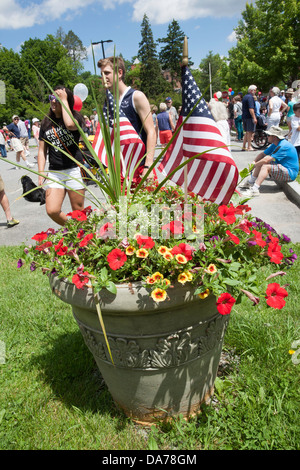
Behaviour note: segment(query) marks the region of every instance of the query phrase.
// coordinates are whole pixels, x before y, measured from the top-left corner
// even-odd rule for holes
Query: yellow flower
[[[162,283],[166,286],[170,285],[171,284],[170,280],[166,279],[163,279]]]
[[[162,280],[164,276],[161,274],[161,273],[157,272],[153,274],[152,277],[155,281],[157,281]]]
[[[155,281],[152,276],[148,276],[146,280],[146,283],[149,284],[154,284],[155,282]]]
[[[189,271],[185,271],[186,276],[187,274],[188,281],[191,281],[193,278],[193,274]]]
[[[172,260],[174,257],[172,253],[170,252],[165,252],[167,253],[163,254],[164,259],[166,259],[168,261]]]
[[[210,274],[215,274],[213,273],[217,272],[217,268],[216,267],[214,264],[210,264],[207,269],[207,272]]]
[[[162,255],[163,255],[169,252],[170,251],[168,247],[164,246],[160,246],[158,249],[158,252]]]
[[[185,284],[188,280],[188,277],[186,273],[184,272],[179,274],[177,279],[179,283],[180,282],[181,284]]]
[[[167,296],[167,294],[165,290],[158,288],[157,288],[153,290],[151,294],[152,299],[157,302],[161,302],[165,300]]]
[[[289,351],[290,356],[291,354],[292,356],[295,352],[295,350],[291,349]]]
[[[135,248],[131,245],[129,245],[126,249],[126,255],[130,256],[134,254],[135,250]]]
[[[147,258],[149,254],[147,250],[143,248],[139,249],[136,252],[136,256],[140,258]]]
[[[209,289],[207,289],[203,292],[198,294],[199,298],[203,300],[204,298],[205,300],[206,296],[207,298],[210,293]]]
[[[178,263],[182,264],[186,264],[187,262],[187,258],[182,254],[176,254],[175,257]]]

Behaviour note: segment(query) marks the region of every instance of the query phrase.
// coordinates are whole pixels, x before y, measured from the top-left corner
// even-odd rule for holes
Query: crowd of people
[[[38,184],[46,188],[46,212],[58,225],[64,225],[68,217],[61,211],[64,199],[67,193],[73,210],[82,210],[84,206],[84,187],[78,162],[83,163],[83,157],[79,147],[80,134],[75,124],[79,124],[88,136],[95,135],[98,123],[97,110],[93,109],[89,117],[74,110],[74,94],[64,86],[54,87],[54,94],[49,96],[50,109],[48,115],[41,121],[37,118],[32,118],[32,127],[29,119],[24,121],[17,115],[13,115],[11,124],[4,123],[0,133],[0,153],[5,159],[8,150],[14,150],[16,154],[16,169],[21,167],[21,158],[28,169],[37,164],[39,173]],[[250,196],[259,195],[260,186],[267,176],[271,175],[274,180],[289,182],[295,179],[299,170],[300,146],[300,90],[288,89],[284,92],[277,87],[272,87],[267,97],[262,96],[255,85],[250,85],[246,94],[239,93],[235,96],[230,96],[225,103],[213,97],[208,104],[212,115],[227,145],[231,145],[231,131],[236,130],[236,140],[242,143],[242,151],[252,151],[253,134],[257,126],[266,129],[270,146],[253,160],[254,170],[250,178],[244,185]],[[143,140],[146,148],[146,154],[137,171],[139,177],[144,176],[153,162],[155,148],[158,144],[164,147],[168,144],[175,130],[181,108],[176,109],[173,105],[172,98],[168,97],[158,106],[151,106],[145,94],[126,85],[125,80],[125,65],[123,59],[111,57],[99,60],[98,66],[101,70],[102,79],[106,87],[113,91],[113,85],[117,79],[119,88],[119,106]],[[12,217],[2,178],[0,178],[0,203],[6,215],[8,228],[16,225],[20,222]],[[35,140],[38,150],[37,161],[30,163],[27,158],[30,154],[29,147],[29,139],[31,135]],[[288,127],[287,137],[279,126],[284,116]],[[49,164],[48,172],[44,172],[47,160]],[[72,158],[68,158],[66,152],[70,154]],[[149,176],[154,176],[153,171]]]

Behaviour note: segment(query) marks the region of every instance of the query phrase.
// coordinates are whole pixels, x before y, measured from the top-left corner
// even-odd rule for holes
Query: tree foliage
[[[176,80],[181,76],[181,69],[180,64],[182,60],[183,44],[184,39],[185,35],[181,29],[177,21],[173,19],[173,20],[168,26],[167,36],[163,38],[158,38],[158,43],[165,44],[162,48],[159,53],[159,58],[161,65],[164,70],[168,70],[171,76],[172,81],[175,85]]]
[[[82,60],[87,59],[87,51],[86,47],[84,47],[82,42],[78,36],[71,30],[66,34],[62,28],[60,27],[56,33],[56,37],[60,42],[66,49],[69,57],[70,57],[77,72],[83,70]]]
[[[200,63],[199,67],[200,71],[193,71],[193,75],[206,101],[210,101],[210,86],[211,84],[212,96],[215,92],[223,90],[227,88],[226,77],[226,73],[227,67],[226,60],[222,58],[219,54],[214,54],[210,50],[209,53]]]
[[[140,70],[139,75],[141,90],[149,97],[153,97],[158,95],[166,89],[166,83],[162,76],[160,64],[158,59],[157,46],[153,38],[153,34],[149,20],[145,13],[141,26],[141,40],[139,44],[138,56],[141,63],[139,66]]]
[[[230,70],[228,76],[232,87],[242,86],[246,87],[251,83],[255,83],[259,89],[266,90],[273,86],[283,82],[289,86],[298,77],[299,71],[300,41],[300,27],[299,23],[300,13],[300,0],[257,0],[255,5],[247,3],[245,9],[242,13],[242,17],[236,29],[237,45],[229,51]]]

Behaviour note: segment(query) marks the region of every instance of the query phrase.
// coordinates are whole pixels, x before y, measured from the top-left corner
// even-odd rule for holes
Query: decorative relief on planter
[[[134,369],[154,369],[169,368],[181,365],[204,355],[216,347],[223,339],[229,319],[219,316],[209,323],[205,331],[205,334],[193,339],[190,331],[181,331],[159,339],[157,341],[154,349],[144,349],[139,345],[138,340],[108,337],[108,339],[115,365],[118,367]],[[85,342],[94,357],[111,364],[108,352],[105,344],[95,338],[95,335],[103,337],[102,332],[97,332],[88,328],[77,320]]]

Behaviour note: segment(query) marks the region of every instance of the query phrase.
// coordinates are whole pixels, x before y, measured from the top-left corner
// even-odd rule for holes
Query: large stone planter
[[[165,418],[181,414],[186,418],[199,410],[201,403],[207,400],[212,394],[223,343],[228,317],[220,315],[216,309],[215,297],[211,295],[202,301],[186,287],[180,286],[167,290],[171,300],[156,304],[149,296],[149,291],[140,284],[118,286],[118,291],[115,296],[103,288],[99,296],[100,304],[114,364],[111,362],[96,310],[92,289],[78,290],[73,284],[51,276],[50,281],[53,293],[72,306],[73,313],[85,341],[92,354],[115,402],[127,415],[136,421],[150,423],[159,418]]]

